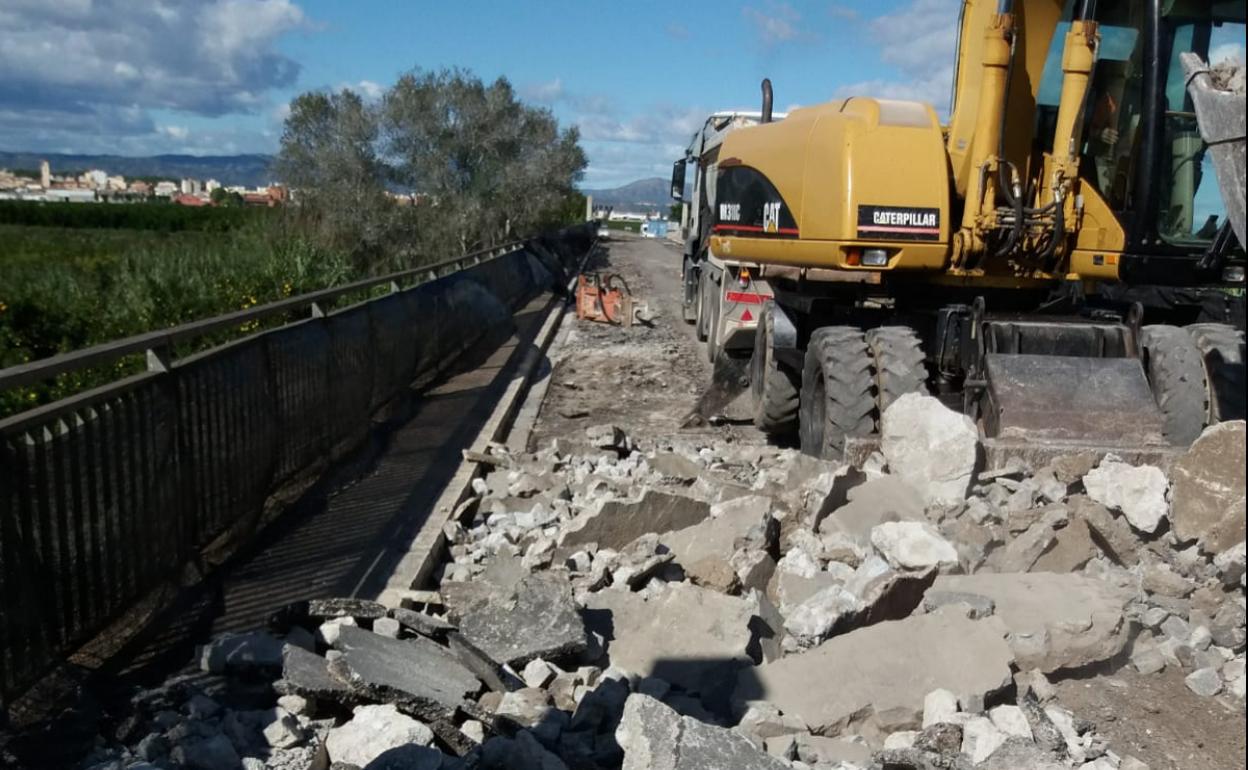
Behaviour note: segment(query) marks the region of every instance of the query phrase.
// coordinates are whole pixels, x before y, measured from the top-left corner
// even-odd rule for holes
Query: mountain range
[[[156,177],[175,180],[187,177],[203,180],[214,179],[225,185],[263,186],[274,180],[269,169],[274,157],[261,154],[206,156],[171,154],[142,157],[108,155],[19,152],[0,151],[0,169],[37,171],[41,161],[48,160],[54,174],[79,173],[96,168],[128,177]],[[666,213],[671,203],[669,181],[659,176],[635,181],[615,188],[583,190],[584,194],[593,196],[595,205],[611,206],[616,209],[643,212],[656,211]]]
[[[53,174],[78,173],[92,169],[99,169],[129,177],[156,177],[176,180],[187,177],[203,180],[215,179],[224,185],[264,186],[273,180],[269,170],[273,156],[257,154],[218,156],[201,156],[172,154],[143,157],[108,155],[14,152],[0,151],[0,169],[37,171],[42,160],[48,160]]]
[[[670,195],[670,181],[659,177],[653,177],[632,182],[615,188],[605,189],[586,189],[582,191],[585,195],[593,197],[594,206],[611,206],[620,211],[629,210],[640,213],[656,211],[666,214],[673,201]]]

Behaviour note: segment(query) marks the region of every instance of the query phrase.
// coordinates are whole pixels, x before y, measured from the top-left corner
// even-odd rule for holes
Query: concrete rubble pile
[[[1180,668],[1191,691],[1242,708],[1245,689],[1244,422],[1211,427],[1166,471],[1093,454],[1058,457],[1043,468],[1020,465],[976,473],[976,428],[929,397],[905,396],[884,414],[881,448],[860,470],[769,446],[646,444],[613,425],[590,428],[581,440],[559,440],[531,455],[495,448],[460,515],[445,528],[450,551],[436,592],[413,592],[401,608],[348,599],[310,602],[279,613],[267,631],[216,639],[203,650],[204,680],[176,682],[139,697],[143,716],[123,753],[104,758],[118,767],[289,767],[570,769],[583,768],[812,768],[817,770],[967,768],[1067,768],[1137,770],[1147,765],[1112,751],[1094,726],[1056,703],[1053,680],[1129,666],[1144,674]],[[244,710],[213,692],[271,692],[271,700]]]

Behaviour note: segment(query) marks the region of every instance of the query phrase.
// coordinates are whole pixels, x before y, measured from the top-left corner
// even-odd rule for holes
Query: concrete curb
[[[375,599],[388,606],[399,607],[405,598],[415,598],[419,588],[427,585],[446,548],[445,526],[452,518],[457,508],[472,495],[472,481],[485,474],[481,464],[464,460],[434,505],[429,518],[413,540],[408,551],[396,566],[385,588]],[[471,451],[485,453],[490,443],[506,439],[540,363],[559,330],[563,318],[570,305],[564,297],[553,296],[547,316],[495,409],[472,444]],[[581,261],[581,265],[596,246],[596,241]],[[568,284],[569,293],[574,289],[575,277]]]

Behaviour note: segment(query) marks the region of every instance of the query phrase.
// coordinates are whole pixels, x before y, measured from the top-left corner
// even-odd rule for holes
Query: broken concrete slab
[[[264,630],[238,634],[226,634],[216,637],[203,647],[200,658],[200,666],[203,671],[218,674],[229,673],[242,673],[248,671],[276,671],[281,668],[283,643]]]
[[[427,747],[434,741],[434,735],[430,728],[419,721],[399,712],[393,704],[356,706],[351,720],[330,730],[325,740],[326,749],[331,762],[349,764],[365,767],[383,757],[389,761],[388,753],[407,746]],[[437,758],[438,762],[428,762],[416,766],[436,768],[440,765],[441,752],[426,749],[426,754]]]
[[[601,503],[597,508],[574,519],[560,535],[559,544],[565,548],[596,542],[600,548],[622,549],[639,537],[648,533],[660,533],[690,527],[708,518],[711,506],[706,502],[678,495],[646,490],[639,500],[608,500]]]
[[[741,734],[731,730],[707,724],[687,716],[683,716],[658,700],[642,694],[632,694],[625,703],[623,715],[615,732],[616,741],[624,751],[623,770],[720,770],[727,767],[736,770],[784,770],[790,767],[789,763],[771,756]]]
[[[371,620],[386,616],[387,608],[381,603],[374,601],[349,597],[337,598],[314,599],[307,602],[307,612],[310,617],[325,620],[344,617],[353,617],[358,620]]]
[[[647,597],[613,587],[590,595],[586,599],[584,614],[586,627],[604,636],[611,665],[636,675],[657,677],[698,695],[710,709],[725,706],[735,670],[754,663],[750,652],[757,639],[752,627],[758,622],[753,619],[760,613],[758,600],[730,596],[686,583],[665,584]]]
[[[1044,673],[1079,668],[1111,659],[1123,652],[1132,635],[1125,611],[1133,592],[1084,575],[1047,573],[980,573],[975,575],[953,575],[937,577],[933,590],[970,593],[988,597],[996,604],[995,616],[1003,622],[1009,633],[1009,642],[1020,667],[1037,669]]]
[[[833,511],[819,523],[818,532],[823,533],[842,533],[861,546],[870,547],[870,532],[879,524],[898,521],[926,521],[923,496],[912,486],[894,475],[865,482],[849,491],[847,503]]]
[[[355,699],[350,689],[344,682],[330,674],[328,666],[329,662],[324,657],[298,647],[287,645],[283,651],[282,678],[274,683],[274,689],[281,694],[303,696],[301,697],[344,703]]]
[[[957,550],[939,534],[935,527],[925,522],[908,521],[881,523],[871,530],[871,542],[893,567],[909,570],[922,570],[931,567],[953,567],[958,565],[959,561]]]
[[[839,585],[834,584],[820,590],[790,610],[785,619],[785,630],[802,645],[807,646],[816,644],[849,626],[853,620],[862,611],[863,606],[859,598]]]
[[[1081,520],[1087,524],[1090,536],[1103,554],[1112,561],[1122,566],[1132,566],[1137,563],[1140,540],[1125,519],[1114,516],[1107,507],[1084,495],[1072,495],[1066,502],[1072,520]]]
[[[444,639],[448,632],[456,630],[456,626],[440,618],[405,608],[392,608],[389,616],[398,621],[401,626],[420,635],[436,639]]]
[[[1039,556],[1030,569],[1037,572],[1075,572],[1099,554],[1100,550],[1094,541],[1089,524],[1082,518],[1073,518],[1066,526],[1056,531],[1054,540],[1050,547]]]
[[[1064,527],[1068,522],[1068,512],[1065,506],[1051,508],[1040,520],[1032,524],[1021,534],[1009,542],[1005,548],[996,550],[989,556],[987,563],[994,571],[1005,573],[1025,572],[1031,570],[1043,554],[1052,547],[1056,540],[1058,527]]]
[[[989,597],[971,593],[942,590],[935,588],[931,588],[923,595],[923,607],[930,612],[947,605],[960,605],[965,608],[966,615],[973,619],[989,617],[995,613],[995,602]]]
[[[390,639],[355,627],[343,626],[335,647],[343,654],[329,664],[330,673],[362,693],[370,700],[383,703],[393,703],[424,718],[444,718],[462,703],[467,697],[475,695],[481,688],[481,682],[448,651],[435,643],[421,637],[405,640]]]
[[[704,582],[712,576],[704,573],[725,562],[725,556],[734,552],[737,539],[746,537],[755,526],[763,524],[768,517],[772,502],[769,498],[758,496],[747,496],[711,506],[710,517],[692,526],[659,534],[659,541],[675,555],[675,560],[692,580]]]
[[[1131,525],[1138,531],[1150,534],[1156,532],[1161,522],[1169,513],[1169,505],[1165,497],[1168,485],[1164,472],[1153,466],[1133,466],[1108,456],[1099,466],[1084,476],[1083,483],[1090,498],[1110,508],[1121,511]]]
[[[569,580],[564,573],[551,571],[530,575],[519,582],[514,593],[503,599],[473,606],[464,613],[460,623],[460,631],[467,640],[498,662],[520,667],[537,657],[553,660],[582,653],[587,645],[584,625],[577,610]]]
[[[881,451],[887,460],[891,474],[912,485],[928,504],[957,505],[965,499],[973,476],[978,455],[978,431],[973,421],[967,416],[948,408],[936,398],[909,392],[896,400],[881,415]]]
[[[1238,420],[1211,425],[1171,467],[1171,519],[1175,535],[1183,541],[1195,540],[1206,553],[1220,553],[1245,539],[1245,421]]]
[[[1013,654],[1006,642],[1006,626],[997,619],[971,620],[955,611],[941,609],[932,613],[873,625],[834,637],[810,650],[739,672],[733,698],[736,703],[768,699],[786,714],[800,716],[814,733],[831,736],[852,730],[868,736],[873,730],[878,737],[896,729],[917,728],[921,722],[925,695],[941,687],[966,700],[985,698],[1010,684]]]
[[[842,584],[844,579],[835,574],[817,571],[809,577],[789,571],[775,569],[768,583],[766,592],[769,598],[779,606],[782,612],[788,612],[791,608],[800,604],[818,592],[828,587]]]
[[[647,461],[653,471],[663,477],[683,482],[694,482],[702,473],[704,468],[696,462],[682,455],[672,452],[657,452],[647,457]]]

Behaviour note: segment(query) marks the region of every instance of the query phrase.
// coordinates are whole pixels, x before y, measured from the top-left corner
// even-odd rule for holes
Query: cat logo
[[[765,203],[763,207],[763,230],[767,233],[776,233],[779,228],[780,209],[782,204],[778,201]]]

